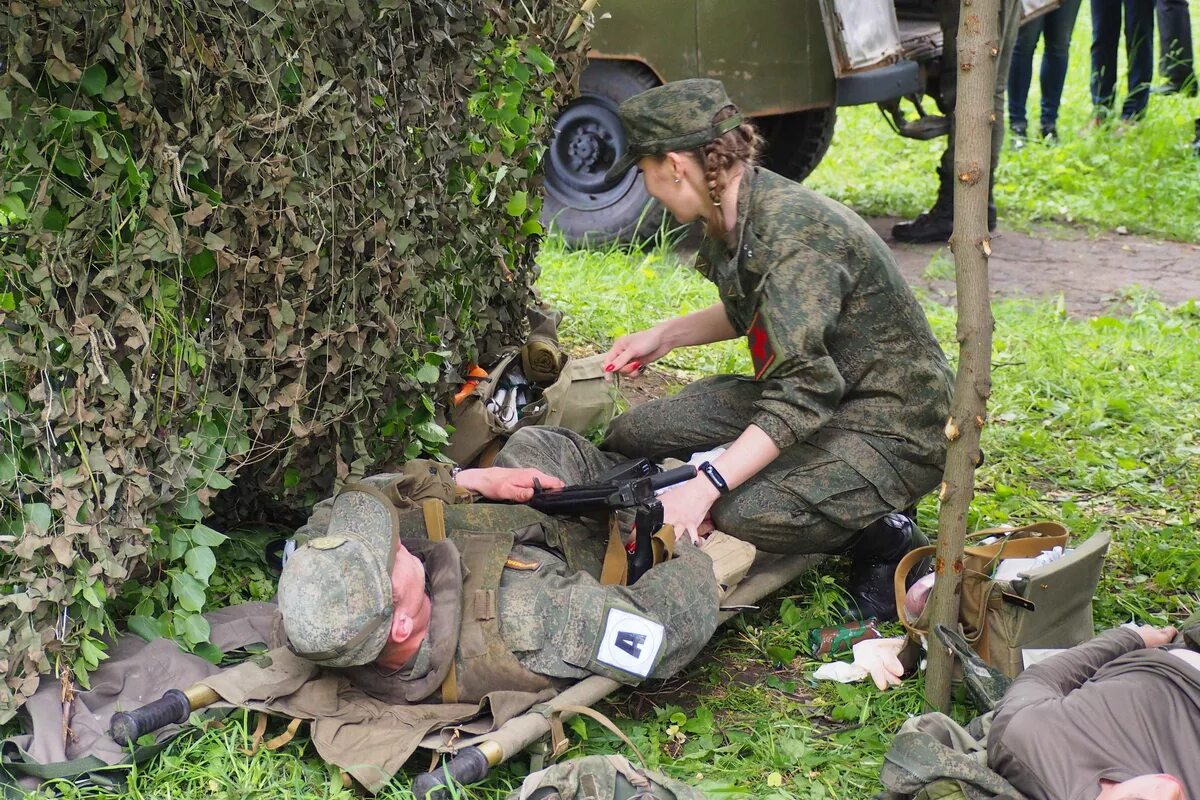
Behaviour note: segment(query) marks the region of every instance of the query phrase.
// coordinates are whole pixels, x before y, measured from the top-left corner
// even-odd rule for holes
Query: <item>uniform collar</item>
[[[738,273],[738,269],[753,201],[756,167],[747,167],[743,172],[739,180],[736,222],[732,233],[734,238],[727,236],[718,241],[705,237],[704,243],[706,251],[702,253],[711,266],[713,272],[710,276],[730,299],[739,300],[744,297],[744,290]]]

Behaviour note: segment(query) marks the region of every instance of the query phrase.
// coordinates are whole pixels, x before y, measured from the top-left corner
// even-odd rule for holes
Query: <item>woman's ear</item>
[[[684,154],[676,152],[670,152],[666,154],[667,163],[669,168],[669,176],[674,183],[678,183],[685,178],[687,167],[689,161],[688,157]]]

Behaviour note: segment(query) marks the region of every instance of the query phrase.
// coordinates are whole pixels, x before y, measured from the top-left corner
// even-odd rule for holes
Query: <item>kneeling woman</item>
[[[697,381],[674,396],[638,406],[614,420],[603,447],[630,457],[681,456],[729,444],[697,477],[662,496],[666,520],[682,534],[697,535],[708,516],[717,527],[773,553],[846,552],[853,558],[850,591],[862,615],[894,616],[891,580],[897,561],[923,537],[899,514],[940,483],[946,453],[943,429],[949,408],[952,374],[922,310],[899,273],[889,249],[863,220],[844,206],[753,164],[762,141],[731,103],[719,81],[700,79],[670,83],[629,98],[618,109],[630,148],[610,174],[619,174],[636,162],[649,192],[683,224],[703,218],[706,230],[696,267],[718,287],[720,303],[617,340],[606,355],[606,369],[630,374],[677,348],[746,336],[753,364],[753,376],[718,375]]]

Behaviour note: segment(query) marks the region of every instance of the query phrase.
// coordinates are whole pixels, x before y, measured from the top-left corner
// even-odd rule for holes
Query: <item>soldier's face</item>
[[[638,164],[643,176],[647,191],[665,207],[681,223],[690,223],[704,215],[711,205],[705,187],[703,172],[698,162],[687,154],[669,153],[664,156],[649,156],[641,159]]]
[[[427,633],[431,614],[431,603],[425,588],[426,575],[423,563],[398,542],[391,578],[394,607],[388,641],[375,661],[385,668],[397,669],[403,666],[414,654]]]
[[[1183,785],[1176,777],[1166,774],[1157,774],[1153,775],[1142,775],[1118,784],[1104,781],[1102,790],[1096,800],[1188,800]]]

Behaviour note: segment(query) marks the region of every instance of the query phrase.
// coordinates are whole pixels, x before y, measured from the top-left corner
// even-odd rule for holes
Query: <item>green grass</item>
[[[1114,314],[1084,321],[1067,318],[1055,303],[1002,302],[996,305],[995,384],[984,441],[988,461],[980,471],[971,520],[973,527],[1046,518],[1062,520],[1081,538],[1101,529],[1114,535],[1113,545],[1094,606],[1098,625],[1177,620],[1196,605],[1200,574],[1200,410],[1194,353],[1200,352],[1200,311],[1194,303],[1170,310],[1144,294],[1132,294]],[[807,631],[833,621],[843,563],[833,560],[828,574],[804,576],[756,613],[724,627],[690,670],[655,691],[623,692],[601,709],[613,714],[654,765],[707,790],[715,798],[750,795],[767,800],[868,797],[878,789],[877,778],[889,735],[922,706],[922,681],[913,679],[900,690],[882,694],[865,685],[812,684],[813,661],[805,656]],[[543,249],[541,291],[567,313],[566,340],[576,350],[601,349],[617,335],[715,301],[714,289],[665,247],[629,251],[577,252],[551,240]],[[178,742],[155,761],[131,773],[128,792],[60,786],[63,797],[172,800],[207,795],[232,800],[243,797],[350,798],[335,770],[320,763],[303,734],[279,751],[243,755],[252,726],[239,711],[220,729]],[[701,373],[748,367],[743,344],[732,342],[674,353],[665,365],[682,381]],[[573,723],[574,753],[625,752],[622,744],[594,724]],[[527,767],[519,758],[467,793],[474,798],[502,798]],[[933,327],[952,355],[954,310],[925,301]],[[934,530],[937,505],[929,498],[919,508],[923,528]],[[401,800],[412,797],[403,777],[381,796]]]
[[[1122,226],[1131,231],[1185,241],[1200,241],[1200,160],[1192,154],[1193,120],[1200,115],[1200,102],[1193,98],[1152,96],[1145,121],[1115,136],[1112,128],[1084,133],[1092,112],[1088,84],[1091,34],[1090,15],[1085,2],[1072,40],[1070,66],[1058,124],[1061,142],[1055,146],[1032,141],[1021,151],[1013,151],[1011,137],[1007,138],[994,190],[1002,227],[1024,228],[1046,222],[1073,223],[1110,230]],[[831,150],[805,184],[869,215],[914,216],[931,206],[936,192],[935,168],[946,139],[925,142],[903,139],[893,133],[875,106],[841,108]],[[1040,94],[1036,73],[1041,57],[1040,48],[1034,59],[1035,73],[1027,108],[1031,133],[1037,129]],[[1124,96],[1124,54],[1122,48],[1118,98]],[[1200,35],[1200,14],[1193,14],[1193,28]],[[926,111],[937,113],[933,102],[926,101]]]

